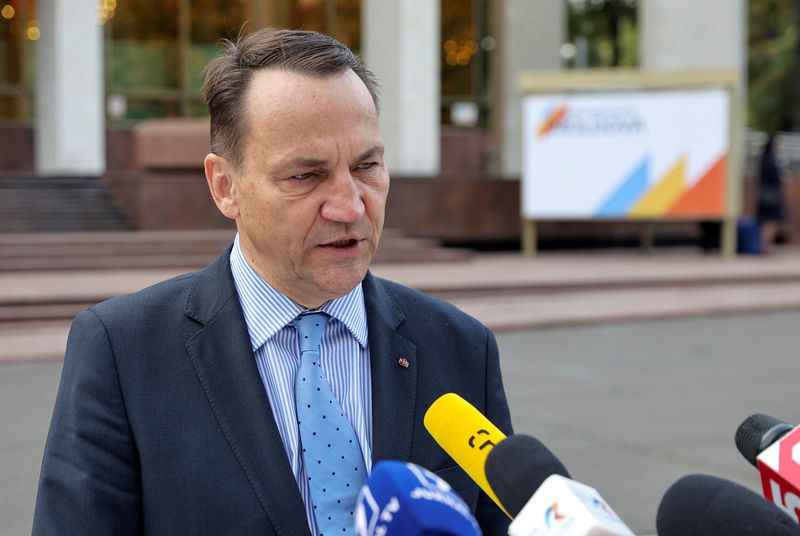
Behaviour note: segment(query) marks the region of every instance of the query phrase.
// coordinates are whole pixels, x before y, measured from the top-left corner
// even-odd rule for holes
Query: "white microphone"
[[[486,477],[501,503],[514,518],[507,533],[511,536],[555,535],[562,536],[634,536],[633,532],[628,528],[594,488],[571,479],[560,461],[540,442],[532,437],[520,434],[508,437],[497,444],[488,455],[486,462]]]

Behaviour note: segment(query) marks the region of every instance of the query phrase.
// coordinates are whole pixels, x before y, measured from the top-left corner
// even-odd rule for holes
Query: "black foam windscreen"
[[[742,486],[728,480],[706,475],[690,475],[680,479],[668,489],[659,506],[656,523],[658,536],[800,536],[800,526],[785,513],[759,495]]]
[[[765,414],[754,414],[744,420],[738,428],[735,435],[735,443],[739,451],[752,465],[757,466],[756,459],[761,452],[781,437],[793,429],[792,426],[780,420]]]
[[[546,478],[554,474],[569,478],[569,473],[557,457],[537,439],[523,434],[516,434],[503,439],[491,450],[486,460],[485,469],[487,480],[500,502],[512,517],[516,517],[519,512],[525,505]]]

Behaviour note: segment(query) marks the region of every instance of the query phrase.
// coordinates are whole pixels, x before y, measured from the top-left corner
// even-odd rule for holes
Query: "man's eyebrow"
[[[330,163],[326,160],[300,157],[292,160],[287,161],[281,164],[281,169],[287,169],[299,167],[306,168],[325,168]],[[382,156],[384,153],[384,145],[375,145],[357,156],[355,160],[358,161],[370,158],[376,156]]]
[[[356,159],[358,161],[370,158],[376,156],[382,156],[384,153],[384,145],[376,145],[365,151],[359,155]]]
[[[300,157],[283,163],[281,167],[284,169],[300,167],[305,168],[324,168],[328,164],[328,160],[305,158]]]

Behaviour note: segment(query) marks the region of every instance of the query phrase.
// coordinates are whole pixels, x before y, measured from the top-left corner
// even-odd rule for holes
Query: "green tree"
[[[748,75],[749,80],[748,105],[748,125],[768,133],[780,130],[800,131],[800,3],[796,0],[749,0]]]
[[[567,11],[569,39],[574,43],[578,37],[585,38],[588,47],[586,60],[589,67],[635,67],[638,63],[638,43],[636,35],[638,0],[567,0]]]

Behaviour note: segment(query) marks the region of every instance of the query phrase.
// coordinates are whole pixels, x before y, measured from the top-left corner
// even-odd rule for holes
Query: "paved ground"
[[[42,453],[60,376],[61,362],[0,364],[0,464],[0,534],[11,536],[31,534],[33,509]]]
[[[797,327],[800,323],[800,312],[796,312],[614,324],[599,326],[558,328],[500,334],[499,339],[505,381],[516,431],[536,436],[562,460],[574,478],[596,487],[637,534],[655,533],[655,515],[662,496],[669,486],[687,473],[706,473],[730,479],[761,492],[756,470],[743,459],[734,446],[734,431],[751,413],[764,412],[789,422],[800,422],[796,383],[800,375],[800,361],[797,357]]]
[[[575,478],[596,486],[638,534],[653,533],[656,507],[668,485],[689,472],[705,472],[729,478],[757,489],[756,473],[739,457],[732,440],[737,425],[752,412],[766,412],[790,422],[800,422],[792,384],[800,369],[794,336],[800,321],[800,251],[785,251],[772,257],[725,260],[692,252],[673,252],[645,257],[633,254],[549,254],[531,259],[513,255],[481,255],[466,263],[376,265],[375,273],[447,298],[497,330],[508,394],[517,431],[537,436],[562,459]],[[102,271],[0,273],[0,436],[0,532],[13,535],[29,533],[38,469],[61,366],[68,321],[56,318],[67,310],[139,288],[177,273],[169,270]],[[54,311],[54,320],[13,321],[15,309],[41,314]]]

